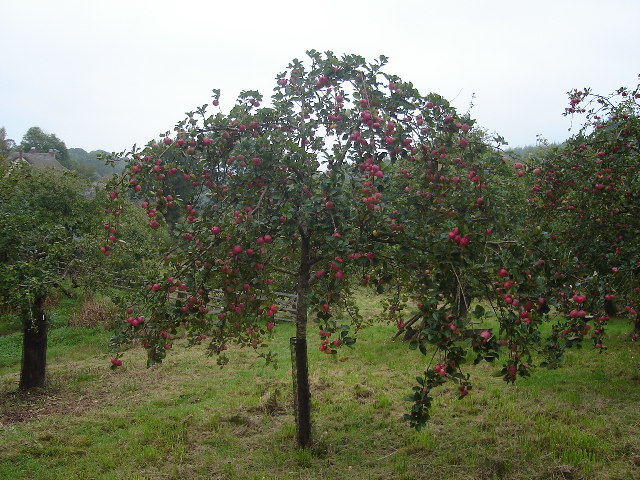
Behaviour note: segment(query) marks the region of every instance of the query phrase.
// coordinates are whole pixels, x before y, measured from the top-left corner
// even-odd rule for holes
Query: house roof
[[[39,168],[47,167],[62,171],[67,171],[68,169],[63,166],[55,157],[55,152],[51,151],[47,153],[38,153],[33,150],[29,152],[10,152],[7,158],[8,162],[13,162],[19,159],[23,159],[33,166]]]

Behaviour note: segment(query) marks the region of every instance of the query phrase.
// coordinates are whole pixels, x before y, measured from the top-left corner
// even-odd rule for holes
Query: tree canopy
[[[86,185],[71,173],[61,173],[47,168],[33,168],[25,162],[18,161],[8,165],[0,166],[0,304],[20,312],[22,317],[24,336],[23,359],[20,384],[23,389],[43,386],[45,381],[47,329],[48,322],[44,306],[47,295],[60,286],[65,276],[78,269],[78,263],[84,260],[79,256],[80,244],[88,242],[89,233],[95,229],[91,220],[96,214],[97,203],[86,194]]]
[[[434,388],[454,385],[461,399],[474,386],[464,367],[470,356],[475,363],[501,361],[501,377],[510,384],[539,366],[558,367],[566,347],[577,346],[589,335],[601,353],[607,316],[601,313],[606,299],[612,295],[607,281],[597,290],[588,280],[595,258],[581,253],[588,246],[565,234],[577,225],[562,209],[574,211],[582,194],[594,188],[615,191],[622,208],[605,201],[603,215],[632,214],[637,190],[635,166],[627,178],[604,178],[604,187],[589,187],[591,181],[616,172],[597,168],[587,176],[557,178],[556,161],[574,155],[570,145],[540,149],[525,159],[509,157],[500,150],[500,138],[490,139],[468,114],[460,114],[440,95],[419,93],[411,83],[385,71],[386,57],[370,62],[359,56],[310,51],[308,63],[295,59],[276,78],[270,105],[263,107],[259,91],[242,91],[230,113],[209,113],[207,104],[196,109],[158,140],[122,155],[128,161],[124,173],[110,185],[108,213],[118,212],[129,195],[137,197],[153,230],[170,220],[176,240],[164,254],[165,268],[132,305],[120,340],[139,339],[146,348],[149,366],[163,360],[171,346],[171,337],[180,325],[188,325],[192,343],[207,342],[209,352],[218,356],[220,365],[229,362],[226,352],[231,342],[261,350],[275,324],[278,292],[294,289],[297,296],[295,352],[299,445],[309,442],[309,389],[306,358],[308,324],[317,325],[320,350],[330,355],[356,342],[352,332],[364,324],[351,300],[354,287],[363,284],[386,296],[385,315],[400,331],[415,326],[411,346],[430,359],[411,392],[412,408],[405,418],[418,430],[428,421]],[[637,149],[634,106],[626,106],[627,114],[604,109],[613,127],[604,122],[588,135],[595,145],[610,141],[612,151],[634,166],[638,158],[622,154]],[[637,286],[637,251],[632,249],[623,270],[632,273],[628,284]],[[473,321],[495,318],[500,326],[494,331],[473,329]],[[528,190],[562,200],[549,203],[528,195]],[[552,335],[543,335],[543,324],[552,321]],[[213,106],[219,106],[220,91],[213,90]],[[603,237],[599,252],[614,240]],[[260,350],[268,362],[274,359],[268,351]],[[552,183],[543,190],[540,178]],[[624,149],[617,144],[624,133]],[[608,265],[614,274],[622,268]],[[478,300],[469,313],[471,299]],[[609,132],[603,140],[597,132]]]
[[[7,154],[15,148],[15,142],[11,139],[7,138],[6,130],[3,126],[0,130],[0,157],[6,156]]]
[[[30,151],[33,147],[38,152],[47,152],[50,150],[55,150],[57,160],[64,166],[68,168],[69,157],[68,150],[64,142],[58,138],[55,134],[50,134],[45,132],[39,127],[30,127],[24,135],[19,146],[19,148],[26,152]]]

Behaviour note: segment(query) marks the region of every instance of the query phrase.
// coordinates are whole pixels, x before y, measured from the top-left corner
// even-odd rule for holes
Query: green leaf
[[[484,307],[482,305],[478,304],[475,308],[473,313],[476,318],[480,318],[484,316],[486,312]]]

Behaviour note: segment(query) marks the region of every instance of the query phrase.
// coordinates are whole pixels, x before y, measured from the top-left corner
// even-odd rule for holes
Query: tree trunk
[[[45,386],[47,339],[48,319],[44,311],[45,296],[37,296],[34,301],[30,310],[23,313],[23,351],[20,381],[20,389],[24,390],[41,387]]]
[[[458,317],[463,318],[467,318],[472,299],[474,298],[466,294],[460,289],[458,293],[458,297],[456,299],[456,308]]]
[[[295,347],[292,357],[295,361],[294,372],[295,377],[294,386],[297,437],[297,441],[300,448],[305,448],[309,446],[311,435],[311,411],[307,351],[307,319],[310,267],[310,240],[308,236],[303,234],[301,240],[301,254],[298,273],[296,324],[296,336],[291,347]]]
[[[610,317],[616,316],[618,314],[618,310],[613,300],[609,300],[605,299],[604,302],[604,306],[605,314]]]

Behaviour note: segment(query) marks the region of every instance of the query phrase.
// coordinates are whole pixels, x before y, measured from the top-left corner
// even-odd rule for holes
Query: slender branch
[[[313,265],[325,259],[329,258],[331,257],[325,256],[318,256],[311,258],[309,262],[310,262],[310,265]]]
[[[75,295],[71,292],[65,288],[65,287],[58,283],[56,283],[52,284],[56,287],[58,287],[64,294],[66,296],[69,298],[75,298]]]
[[[271,268],[274,270],[288,275],[295,276],[298,274],[296,273],[279,267],[275,267],[275,266]]]
[[[400,335],[401,334],[406,331],[407,328],[414,324],[417,320],[423,316],[423,312],[418,312],[406,322],[403,328],[398,330],[391,340],[393,340],[397,339]]]
[[[345,309],[351,318],[356,327],[355,332],[359,331],[361,324],[356,315],[349,307],[348,303],[347,303],[346,299],[342,299],[345,306]]]
[[[467,311],[469,310],[469,306],[466,300],[466,296],[464,291],[463,284],[459,277],[453,264],[451,262],[450,265],[453,271],[458,283],[458,290],[457,294],[458,300],[458,315],[460,315],[460,310],[459,308],[460,304],[459,300],[460,296],[461,296],[464,303]]]
[[[251,211],[250,214],[252,215],[257,211],[260,206],[263,199],[268,188],[264,187],[256,205]]]

